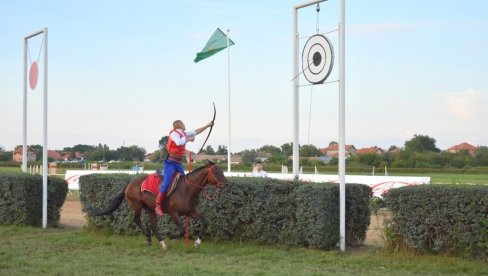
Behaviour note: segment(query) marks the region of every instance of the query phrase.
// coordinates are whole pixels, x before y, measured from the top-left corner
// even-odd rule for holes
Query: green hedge
[[[42,176],[22,173],[0,173],[0,224],[35,225],[42,225]],[[48,225],[53,226],[57,226],[60,218],[60,210],[66,198],[68,190],[67,184],[64,180],[54,177],[48,177]]]
[[[387,246],[392,249],[404,248],[422,252],[431,252],[470,256],[484,259],[488,258],[488,186],[484,185],[420,185],[389,190],[385,197],[385,202],[391,213],[391,218],[386,222]]]
[[[208,234],[212,239],[221,240],[256,241],[267,244],[281,244],[322,248],[335,248],[339,241],[339,186],[332,184],[302,183],[278,180],[269,178],[248,178],[230,177],[230,185],[222,190],[216,201],[208,201],[202,196],[200,200],[199,211],[206,216],[209,222]],[[112,198],[122,190],[125,185],[138,176],[122,174],[93,174],[80,177],[80,197],[83,212],[88,208],[100,209],[106,207]],[[372,191],[367,185],[349,184],[346,187],[346,244],[351,245],[359,245],[364,242],[370,219],[370,211],[368,205]],[[125,201],[111,216],[97,217],[88,217],[89,228],[104,229],[117,234],[134,234],[140,232],[133,222],[133,211]],[[177,232],[174,225],[166,215],[159,223],[164,231]],[[191,222],[191,234],[196,235],[199,225]],[[209,194],[214,192],[212,187],[207,187]],[[144,214],[143,219],[145,225],[147,219]]]

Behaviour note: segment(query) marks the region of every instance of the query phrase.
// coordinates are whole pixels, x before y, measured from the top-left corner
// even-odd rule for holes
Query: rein
[[[213,166],[207,167],[207,168],[209,172],[213,177],[217,183],[218,184],[216,188],[217,188],[217,192],[216,194],[210,195],[205,191],[203,193],[207,200],[212,201],[216,200],[217,198],[217,193],[221,192],[220,191],[222,186],[222,183],[217,179],[212,170],[215,165],[211,165]],[[193,182],[189,179],[187,175],[185,175],[185,179],[184,177],[185,182],[198,189],[203,190],[205,186],[206,185],[199,185]]]

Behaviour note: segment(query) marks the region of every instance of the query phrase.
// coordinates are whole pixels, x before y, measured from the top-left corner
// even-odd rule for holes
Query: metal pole
[[[294,6],[293,11],[293,76],[295,77],[293,81],[293,174],[296,179],[299,175],[299,80],[298,75],[299,67],[298,63],[299,58],[298,51],[299,36],[298,29],[298,9],[302,8],[322,2],[327,0],[316,0],[304,3]]]
[[[293,81],[293,176],[298,179],[299,173],[299,93],[298,95],[299,87],[299,78],[295,77]],[[298,58],[299,60],[298,51],[298,44],[299,40],[298,27],[298,9],[296,6],[293,11],[293,76],[298,76]]]
[[[47,151],[48,145],[47,133],[48,123],[47,117],[48,103],[48,29],[44,28],[44,80],[43,111],[43,223],[43,229],[47,227],[47,188],[48,181],[47,177],[48,169],[48,149]]]
[[[339,35],[340,39],[339,42],[340,46],[339,63],[339,78],[340,80],[339,85],[340,89],[339,94],[339,119],[340,123],[339,132],[339,167],[340,189],[340,247],[341,251],[345,251],[345,237],[346,233],[345,224],[346,189],[345,184],[345,0],[340,0],[340,31]]]
[[[22,170],[25,174],[27,171],[27,38],[24,38],[24,53],[23,76],[23,138],[22,159]]]
[[[230,54],[229,29],[227,29],[227,40],[228,60],[228,132],[229,130],[228,137],[228,173],[232,172],[231,171],[231,95],[230,74]]]

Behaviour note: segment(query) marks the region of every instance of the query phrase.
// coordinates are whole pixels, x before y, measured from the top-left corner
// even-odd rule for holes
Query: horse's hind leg
[[[196,241],[195,242],[195,247],[196,247],[200,246],[201,242],[201,237],[202,239],[205,234],[207,229],[208,223],[207,219],[197,211],[195,210],[194,210],[190,213],[190,217],[194,219],[199,221],[201,225],[200,231]]]
[[[167,248],[167,247],[163,239],[163,238],[159,232],[158,228],[158,224],[157,217],[155,213],[152,209],[148,208],[145,208],[146,211],[149,217],[149,221],[151,225],[152,230],[154,234],[158,240],[164,250],[168,249]]]
[[[140,228],[146,237],[147,243],[149,247],[152,243],[151,238],[151,231],[147,228],[146,228],[142,225],[141,220],[142,206],[134,204],[130,203],[134,210],[134,216],[133,220],[136,225]]]

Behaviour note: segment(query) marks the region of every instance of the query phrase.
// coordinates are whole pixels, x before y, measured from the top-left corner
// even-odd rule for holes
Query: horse
[[[175,190],[171,196],[165,200],[163,208],[165,214],[169,214],[172,220],[178,227],[179,233],[175,235],[167,234],[172,239],[184,237],[185,231],[181,218],[182,214],[199,221],[201,226],[198,236],[195,242],[195,247],[200,246],[203,237],[206,231],[208,223],[206,218],[198,212],[197,208],[200,194],[208,183],[212,184],[219,192],[223,186],[228,186],[228,182],[221,169],[214,163],[208,160],[205,165],[185,175],[180,176]],[[123,190],[110,202],[109,206],[102,210],[90,209],[87,210],[88,214],[95,216],[109,215],[119,208],[124,198],[134,211],[133,221],[142,231],[146,235],[147,244],[151,246],[151,230],[146,228],[142,225],[140,217],[143,208],[148,215],[152,230],[164,250],[166,250],[167,246],[158,230],[157,217],[154,209],[155,205],[156,195],[147,191],[141,191],[141,184],[148,176],[144,175],[136,178],[123,188]]]

